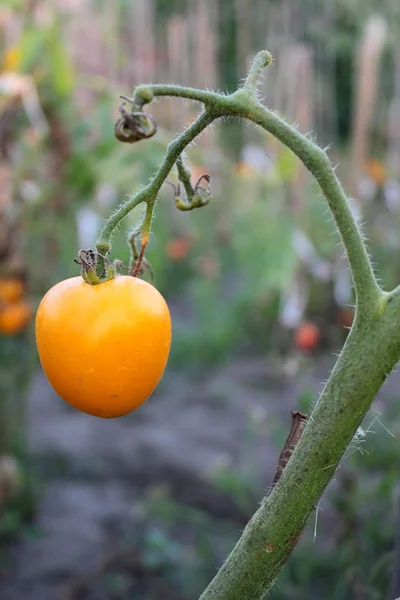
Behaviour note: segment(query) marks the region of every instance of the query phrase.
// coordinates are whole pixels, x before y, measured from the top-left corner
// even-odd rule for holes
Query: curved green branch
[[[133,104],[139,108],[152,101],[154,97],[161,96],[166,96],[184,98],[203,103],[205,106],[212,106],[219,103],[220,94],[210,91],[197,89],[189,87],[182,87],[177,85],[161,84],[150,84],[137,86],[134,91]]]
[[[164,161],[148,185],[111,216],[104,228],[96,245],[98,251],[105,257],[110,249],[110,238],[115,227],[133,208],[142,202],[147,202],[145,242],[157,194],[173,166],[186,147],[214,120],[223,116],[233,116],[250,120],[272,134],[296,154],[316,179],[329,205],[346,251],[356,292],[356,313],[354,323],[343,350],[297,445],[278,482],[249,523],[233,551],[202,596],[200,600],[260,600],[271,587],[297,544],[306,523],[338,467],[345,452],[379,389],[400,358],[400,286],[390,293],[383,292],[378,286],[365,245],[345,194],[326,153],[283,120],[263,106],[256,98],[256,88],[262,69],[272,61],[268,52],[261,52],[256,56],[244,86],[232,95],[226,95],[168,85],[150,85],[137,87],[132,102],[139,110],[156,96],[174,96],[192,99],[204,103],[204,110],[194,123],[168,147]]]
[[[168,176],[176,161],[181,154],[190,143],[216,118],[204,110],[190,126],[175,140],[169,144],[163,162],[146,188],[140,191],[120,207],[107,221],[96,243],[96,250],[104,255],[108,254],[111,249],[111,237],[115,229],[124,217],[128,215],[134,208],[143,202],[154,204],[158,193],[162,185]]]
[[[361,304],[357,307],[362,310],[371,308],[371,302],[378,301],[380,292],[360,230],[353,215],[347,198],[331,164],[329,157],[323,150],[282,119],[259,103],[254,97],[250,98],[240,90],[233,95],[231,99],[233,112],[238,116],[252,121],[270,133],[295,153],[314,177],[318,183],[327,201],[342,240],[350,266],[357,298]]]
[[[351,210],[346,196],[327,155],[323,150],[285,121],[262,105],[256,98],[256,88],[263,69],[271,64],[273,58],[268,51],[260,51],[255,58],[243,87],[231,95],[226,95],[173,85],[156,84],[142,85],[135,88],[133,103],[139,108],[148,103],[156,96],[175,96],[202,102],[206,108],[205,114],[213,115],[214,118],[225,116],[234,116],[250,120],[269,132],[296,154],[312,174],[320,185],[336,223],[349,261],[357,298],[364,303],[359,307],[369,309],[374,302],[378,300],[380,291],[361,234]],[[164,171],[156,174],[157,182],[168,175]],[[111,230],[116,226],[111,223]],[[131,210],[128,204],[127,213]],[[118,214],[114,215],[118,220]]]

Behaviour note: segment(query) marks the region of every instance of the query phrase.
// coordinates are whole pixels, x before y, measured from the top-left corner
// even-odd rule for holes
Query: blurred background
[[[57,281],[80,272],[73,260],[79,248],[91,248],[107,215],[148,180],[162,159],[166,144],[194,118],[198,107],[181,100],[162,99],[148,108],[160,123],[157,136],[133,146],[119,143],[112,134],[122,93],[129,96],[136,83],[169,82],[234,91],[255,52],[266,47],[276,58],[259,91],[267,104],[324,147],[331,145],[329,152],[361,221],[384,289],[400,284],[400,4],[395,0],[333,0],[125,0],[7,0],[0,3],[0,597],[4,600],[192,600],[199,596],[235,542],[273,480],[278,456],[290,427],[290,410],[310,412],[351,326],[353,300],[348,267],[323,197],[291,153],[254,126],[230,121],[207,131],[187,153],[194,179],[207,172],[212,178],[213,200],[207,208],[187,214],[175,210],[171,186],[163,186],[148,253],[157,286],[171,305],[174,336],[169,366],[154,396],[133,415],[108,422],[76,412],[54,395],[41,372],[33,337],[33,315],[43,294]],[[400,376],[393,374],[380,393],[270,598],[392,600],[400,595],[400,532],[398,500],[400,452]],[[128,262],[127,232],[139,217],[137,213],[127,218],[114,240],[113,257]]]

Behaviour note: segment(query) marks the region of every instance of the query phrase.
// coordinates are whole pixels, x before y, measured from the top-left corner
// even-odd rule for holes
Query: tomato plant
[[[95,416],[107,418],[122,416],[134,410],[149,397],[159,382],[167,363],[171,340],[171,321],[168,307],[163,297],[151,284],[133,277],[117,276],[94,287],[78,277],[63,280],[48,291],[39,307],[36,320],[36,335],[39,354],[43,368],[54,390],[70,405],[84,412]]]
[[[115,210],[105,223],[92,250],[80,250],[76,260],[82,267],[81,276],[62,281],[48,292],[39,307],[36,325],[37,344],[43,368],[54,388],[66,402],[86,413],[107,418],[127,414],[145,401],[156,387],[166,365],[171,341],[171,324],[168,308],[162,296],[149,284],[137,279],[148,265],[146,251],[156,204],[162,186],[175,167],[178,183],[172,183],[175,207],[182,211],[191,211],[208,204],[211,198],[210,176],[204,173],[193,185],[190,170],[184,165],[183,152],[204,130],[218,120],[233,117],[253,122],[281,142],[300,159],[314,177],[327,201],[343,244],[353,280],[355,297],[354,323],[338,360],[310,416],[295,411],[291,414],[300,418],[288,437],[279,462],[279,477],[248,524],[236,546],[202,596],[202,600],[236,600],[265,597],[299,541],[305,526],[360,428],[360,424],[381,386],[400,358],[400,286],[388,292],[381,288],[375,276],[366,246],[354,215],[354,207],[344,192],[327,153],[260,102],[257,93],[261,72],[273,62],[268,51],[260,51],[255,58],[245,81],[234,93],[226,94],[167,84],[137,85],[132,98],[121,96],[125,102],[119,105],[120,116],[113,128],[117,139],[125,144],[151,138],[157,131],[156,120],[143,108],[159,96],[180,97],[202,103],[204,109],[167,148],[162,162],[148,183]],[[131,251],[130,277],[118,276],[121,260],[112,260],[112,240],[119,223],[140,205],[144,210],[127,240]],[[314,323],[303,323],[295,334],[297,348],[311,351],[319,343],[320,331]],[[209,278],[217,277],[219,264],[208,251],[199,270]],[[169,258],[184,259],[188,249],[180,244]],[[268,260],[280,276],[274,255],[268,252]],[[254,244],[254,231],[250,230],[245,245]],[[283,247],[281,227],[276,247]],[[260,279],[260,264],[256,260],[256,276]],[[249,204],[244,193],[244,215]]]

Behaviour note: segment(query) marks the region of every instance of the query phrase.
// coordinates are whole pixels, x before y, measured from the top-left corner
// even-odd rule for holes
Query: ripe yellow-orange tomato
[[[49,290],[42,300],[36,316],[36,340],[42,366],[49,381],[56,392],[68,403],[79,410],[92,415],[105,418],[122,416],[134,410],[150,396],[160,380],[168,360],[171,340],[171,323],[169,309],[162,295],[150,284],[142,280],[127,276],[118,276],[113,279],[93,286],[76,277],[62,281]]]
[[[26,301],[21,301],[13,304],[0,305],[0,333],[6,335],[13,335],[19,332],[26,327],[32,316],[33,312],[30,304]]]
[[[14,303],[19,301],[23,297],[24,291],[24,286],[21,280],[16,278],[10,277],[0,278],[0,301],[7,303]]]

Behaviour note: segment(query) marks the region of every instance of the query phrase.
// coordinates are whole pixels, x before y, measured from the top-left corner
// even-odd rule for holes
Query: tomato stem
[[[136,87],[132,102],[134,107],[140,108],[157,96],[173,96],[192,99],[203,103],[205,108],[196,121],[174,141],[169,144],[164,161],[146,188],[137,194],[113,214],[105,225],[98,242],[108,242],[113,231],[123,217],[140,202],[154,201],[164,181],[186,147],[214,120],[223,117],[237,117],[252,121],[273,135],[296,154],[316,179],[327,200],[342,239],[349,262],[357,297],[367,303],[378,301],[380,292],[360,230],[352,213],[349,203],[326,152],[292,126],[261,104],[256,96],[257,87],[263,68],[272,63],[272,57],[266,50],[256,55],[244,85],[232,94],[228,95],[179,86],[159,84]],[[177,206],[183,210],[188,209],[183,202],[178,201]]]
[[[142,272],[142,264],[144,260],[144,256],[149,237],[155,202],[147,202],[146,214],[141,227],[139,231],[141,234],[141,246],[139,254],[135,257],[135,249],[134,240],[132,237],[131,246],[133,253],[133,258],[131,271],[131,275],[135,277]]]
[[[339,465],[343,455],[381,386],[400,358],[400,286],[390,293],[382,291],[376,280],[364,241],[347,198],[326,152],[262,104],[256,97],[257,85],[263,69],[271,63],[272,57],[265,50],[256,56],[244,85],[230,95],[171,85],[141,85],[135,88],[131,109],[138,112],[156,96],[170,96],[186,98],[203,104],[203,110],[195,121],[175,140],[169,144],[163,161],[148,185],[119,208],[106,223],[96,244],[97,251],[106,258],[110,253],[112,232],[131,210],[143,202],[147,203],[146,214],[141,230],[142,244],[139,257],[143,260],[156,198],[175,163],[188,196],[188,204],[182,203],[183,209],[188,211],[195,192],[180,157],[187,146],[212,122],[222,117],[236,117],[251,121],[270,133],[295,153],[318,183],[327,201],[341,237],[348,259],[355,287],[356,310],[352,328],[334,369],[277,484],[263,501],[227,560],[203,594],[200,600],[237,600],[262,598],[272,586],[296,545],[307,521]]]
[[[252,94],[256,94],[259,81],[264,70],[267,67],[272,63],[273,59],[271,54],[267,51],[261,51],[255,57],[250,68],[249,73],[244,84],[243,89],[247,90]]]
[[[147,245],[147,241],[142,240],[141,245],[140,251],[137,259],[134,265],[133,266],[131,273],[132,277],[136,277],[137,275],[141,273],[142,268],[142,264],[144,259],[145,250]]]
[[[182,211],[190,211],[196,208],[200,208],[208,204],[211,198],[210,185],[211,179],[208,174],[204,174],[199,177],[194,187],[191,182],[191,171],[184,165],[182,155],[177,159],[176,163],[179,181],[182,183],[186,193],[187,198],[186,202],[181,199],[180,192],[180,186],[174,186],[175,196],[175,204],[178,209]],[[203,180],[207,183],[207,187],[201,184]]]
[[[216,117],[204,110],[190,126],[175,140],[169,144],[163,162],[147,187],[141,190],[131,198],[112,214],[105,224],[95,245],[98,252],[105,256],[109,254],[111,250],[111,238],[114,231],[121,221],[126,216],[136,207],[144,202],[149,206],[152,206],[151,213],[152,214],[157,196],[162,185],[168,176],[176,161],[185,149]]]

